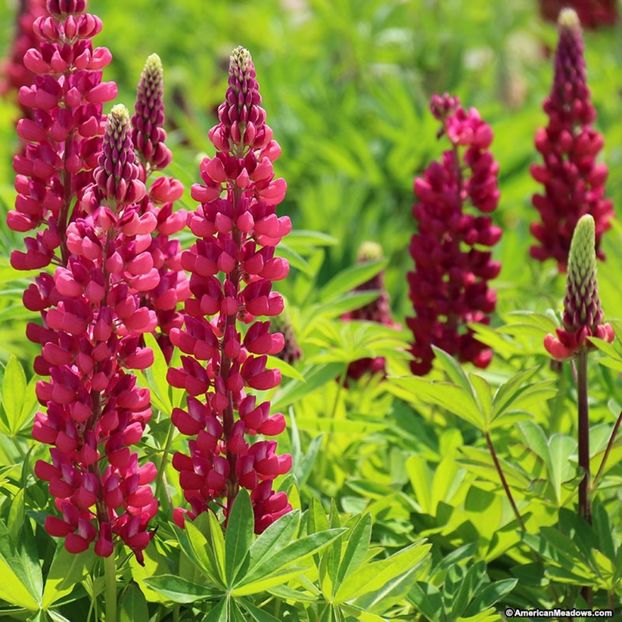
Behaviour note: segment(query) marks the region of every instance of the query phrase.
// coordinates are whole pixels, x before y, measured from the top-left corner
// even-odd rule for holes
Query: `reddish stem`
[[[591,523],[591,505],[589,496],[590,478],[589,422],[588,386],[587,365],[587,350],[582,347],[577,356],[577,380],[578,402],[578,449],[579,465],[583,472],[583,477],[579,485],[579,514],[589,523]]]

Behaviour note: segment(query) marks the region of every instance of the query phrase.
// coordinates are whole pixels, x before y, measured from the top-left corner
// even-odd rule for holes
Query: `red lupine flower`
[[[143,214],[149,213],[157,218],[157,223],[152,242],[146,252],[151,255],[154,267],[159,271],[159,284],[147,294],[145,300],[148,306],[155,310],[158,320],[157,339],[167,361],[171,360],[173,349],[169,336],[172,328],[181,328],[184,318],[178,310],[178,304],[186,300],[190,294],[188,279],[181,265],[181,243],[169,237],[185,227],[188,215],[185,210],[174,211],[174,203],[183,196],[184,188],[181,182],[171,177],[160,177],[149,183],[151,174],[166,167],[172,161],[172,154],[165,144],[166,133],[163,127],[165,116],[163,97],[164,88],[162,63],[156,53],[147,58],[138,86],[135,113],[132,118],[132,138],[143,169],[143,175],[148,185],[148,194],[143,200]]]
[[[531,255],[538,260],[555,259],[561,272],[565,270],[573,232],[580,217],[586,213],[594,216],[596,231],[596,251],[599,258],[605,259],[600,247],[602,234],[610,228],[613,215],[612,201],[605,198],[605,185],[608,173],[607,165],[597,162],[597,157],[603,146],[603,137],[593,127],[596,117],[586,80],[586,69],[583,54],[584,49],[580,25],[576,13],[570,9],[561,12],[559,19],[559,39],[555,59],[555,74],[553,88],[543,107],[549,118],[547,127],[538,131],[535,140],[536,147],[543,157],[543,164],[531,166],[532,177],[544,186],[544,192],[533,196],[533,204],[539,212],[541,221],[531,225],[531,231],[538,243],[531,247]]]
[[[541,14],[544,19],[552,22],[556,22],[561,11],[565,8],[570,8],[576,11],[582,24],[589,29],[595,29],[603,26],[612,25],[617,22],[618,16],[617,0],[540,0],[540,10]]]
[[[382,271],[366,282],[356,287],[354,291],[362,292],[371,290],[380,292],[378,298],[364,306],[343,315],[342,320],[359,320],[378,323],[393,328],[400,329],[399,324],[395,323],[392,317],[389,302],[389,297],[384,284],[384,272]],[[352,379],[358,379],[367,374],[386,373],[384,356],[383,357],[366,358],[355,361],[348,366],[347,376]],[[374,242],[364,242],[358,251],[357,262],[362,263],[380,260],[383,256],[382,248]]]
[[[259,403],[247,389],[270,390],[280,384],[281,374],[267,366],[267,355],[277,355],[283,347],[283,335],[270,333],[270,321],[256,321],[256,316],[277,316],[283,309],[283,299],[272,288],[272,282],[287,277],[288,262],[275,256],[275,247],[291,228],[290,218],[276,216],[276,207],[284,198],[286,187],[284,180],[274,178],[273,162],[280,154],[280,147],[272,138],[272,131],[266,124],[253,62],[247,50],[237,47],[231,56],[226,100],[219,108],[219,122],[208,134],[217,151],[213,158],[206,157],[201,164],[202,183],[192,187],[192,197],[202,204],[189,219],[189,226],[198,240],[182,257],[182,266],[191,273],[190,288],[192,295],[186,302],[184,328],[171,330],[171,342],[182,350],[182,368],[169,370],[168,379],[172,385],[186,390],[189,395],[186,410],[176,409],[171,420],[181,432],[191,437],[188,455],[177,452],[172,463],[180,474],[180,483],[191,509],[175,511],[175,520],[181,525],[186,514],[192,519],[207,510],[210,502],[225,497],[224,510],[227,517],[240,486],[250,489],[255,513],[255,530],[260,533],[274,520],[291,509],[285,494],[273,491],[273,480],[291,469],[291,456],[275,454],[276,443],[272,441],[251,442],[250,437],[256,434],[275,436],[284,430],[285,420],[282,414],[270,415],[270,405],[266,401]]]
[[[36,76],[32,86],[23,86],[19,92],[19,103],[28,113],[17,125],[18,136],[26,143],[25,150],[14,157],[17,197],[14,209],[8,213],[7,224],[13,230],[23,232],[42,229],[34,238],[25,238],[26,252],[14,251],[11,256],[11,265],[18,270],[43,268],[53,261],[65,263],[68,257],[65,236],[69,222],[80,215],[79,209],[72,209],[72,205],[79,205],[84,189],[90,182],[100,149],[103,131],[102,120],[102,104],[113,99],[117,91],[114,82],[102,82],[102,70],[112,59],[107,48],[93,48],[91,41],[101,30],[102,24],[98,17],[86,13],[86,1],[63,2],[61,10],[58,0],[48,0],[46,14],[34,21],[33,30],[40,44],[28,50],[24,57],[24,66]]]
[[[21,0],[17,16],[16,25],[10,56],[3,61],[0,67],[0,94],[5,95],[12,91],[16,92],[23,86],[29,86],[33,84],[36,75],[24,65],[24,56],[30,48],[38,48],[39,40],[34,32],[34,22],[39,17],[45,15],[45,0]],[[25,115],[29,113],[24,110]]]
[[[60,516],[47,516],[46,529],[51,535],[65,538],[66,549],[75,553],[85,550],[94,541],[97,555],[107,556],[113,553],[113,539],[116,535],[134,551],[139,561],[152,536],[147,524],[159,507],[149,486],[156,476],[155,467],[149,462],[139,466],[137,454],[129,448],[138,442],[151,415],[149,390],[137,387],[136,377],[126,370],[147,368],[154,361],[152,352],[141,345],[142,334],[155,330],[156,314],[141,303],[142,296],[159,285],[159,273],[148,250],[157,221],[151,213],[142,214],[141,203],[147,192],[131,144],[129,114],[123,106],[115,106],[109,116],[102,153],[94,175],[94,183],[85,190],[80,209],[82,216],[70,224],[67,231],[67,249],[70,254],[66,267],[58,267],[53,277],[45,273],[25,292],[24,303],[29,308],[43,311],[44,326],[29,325],[28,337],[43,346],[35,365],[37,373],[51,377],[37,384],[36,393],[45,410],[36,414],[32,437],[52,446],[50,462],[38,461],[34,473],[48,483]]]
[[[412,238],[409,251],[415,263],[415,271],[408,274],[409,294],[416,316],[406,320],[414,335],[411,369],[414,374],[423,375],[430,371],[434,357],[432,344],[464,361],[469,361],[480,367],[487,367],[493,352],[476,339],[468,324],[474,322],[487,324],[496,305],[496,295],[487,282],[498,275],[501,265],[492,259],[490,248],[501,238],[501,229],[493,225],[490,217],[481,215],[476,212],[492,213],[500,200],[497,182],[498,166],[489,149],[493,136],[491,129],[480,117],[476,109],[464,110],[457,98],[446,95],[432,97],[431,111],[443,124],[439,136],[446,135],[453,148],[444,152],[441,161],[431,163],[422,176],[415,179],[414,190],[418,201],[413,208],[413,214],[418,224],[418,231]],[[465,207],[470,204],[477,214],[466,213]]]
[[[138,85],[135,113],[132,119],[133,130],[132,139],[136,149],[148,169],[159,170],[166,168],[172,159],[172,154],[165,144],[166,136],[164,125],[165,116],[163,98],[163,70],[161,61],[157,54],[152,54],[147,60]]]
[[[550,334],[546,336],[544,343],[546,349],[555,359],[562,360],[572,357],[582,348],[592,347],[588,337],[596,337],[612,343],[615,336],[611,325],[603,322],[603,313],[598,292],[596,273],[597,273],[595,249],[595,224],[592,216],[584,214],[579,221],[573,235],[569,257],[567,279],[567,289],[564,301],[563,327],[557,329],[556,336]]]

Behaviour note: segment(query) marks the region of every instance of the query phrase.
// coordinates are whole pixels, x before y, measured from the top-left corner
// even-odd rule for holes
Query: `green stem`
[[[161,459],[159,465],[155,488],[155,498],[159,499],[162,488],[164,485],[165,497],[168,503],[169,509],[172,505],[172,501],[166,483],[165,469],[166,469],[171,446],[175,433],[175,428],[169,420],[169,427]]]
[[[587,350],[582,347],[577,356],[577,381],[578,403],[578,451],[579,465],[583,472],[583,477],[579,485],[579,511],[581,516],[591,524],[591,507],[589,495],[590,479],[589,423],[588,386],[587,361]]]
[[[105,583],[105,600],[106,622],[117,622],[117,603],[116,580],[115,557],[114,553],[104,559]]]
[[[598,483],[603,473],[611,450],[615,442],[620,426],[622,423],[622,410],[617,419],[612,431],[604,454],[598,470],[596,476],[594,477],[591,489],[592,493],[596,488]]]
[[[522,530],[525,531],[525,526],[505,476],[489,433],[485,431],[485,439],[494,464],[507,497],[516,516]]]

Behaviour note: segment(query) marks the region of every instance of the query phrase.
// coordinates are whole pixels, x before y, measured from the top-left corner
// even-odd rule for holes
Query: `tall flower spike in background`
[[[547,335],[544,342],[545,347],[552,356],[559,360],[576,357],[576,377],[578,401],[578,461],[584,475],[579,485],[579,512],[587,521],[591,521],[589,423],[588,380],[588,353],[592,345],[588,340],[592,335],[611,343],[615,337],[613,329],[609,324],[603,323],[603,314],[598,293],[595,246],[596,240],[594,218],[589,215],[583,215],[579,221],[573,235],[568,262],[567,287],[564,303],[563,328],[557,330],[557,336]]]
[[[260,402],[247,390],[267,391],[280,384],[280,371],[267,368],[267,355],[277,355],[284,346],[283,334],[270,332],[270,321],[257,320],[258,316],[273,317],[283,312],[283,298],[272,290],[272,283],[288,276],[288,261],[275,256],[275,247],[291,229],[290,219],[276,215],[276,206],[285,198],[286,181],[274,178],[273,163],[282,152],[267,124],[250,52],[239,46],[231,54],[226,98],[218,110],[219,122],[208,134],[218,153],[212,158],[206,157],[200,167],[203,183],[192,187],[192,197],[202,204],[189,218],[189,226],[198,241],[181,256],[184,268],[190,272],[191,298],[185,302],[185,328],[171,330],[171,342],[182,350],[182,369],[169,369],[168,382],[187,391],[187,410],[175,409],[171,419],[180,432],[191,437],[188,454],[177,452],[172,465],[179,471],[181,485],[191,510],[175,510],[175,520],[182,526],[185,514],[192,520],[213,502],[222,502],[226,520],[240,487],[250,490],[255,516],[255,531],[259,533],[279,517],[291,510],[286,493],[274,491],[273,480],[291,469],[291,455],[276,455],[276,440],[252,440],[253,435],[278,436],[285,428],[285,417],[280,413],[271,415],[269,401]]]
[[[576,11],[582,24],[587,28],[592,29],[615,24],[618,19],[618,13],[617,0],[540,0],[540,11],[543,18],[549,21],[556,22],[561,11],[566,8],[571,8]]]
[[[141,346],[141,335],[155,330],[156,314],[141,304],[142,295],[158,285],[159,275],[146,251],[157,221],[152,214],[141,215],[140,203],[146,191],[131,143],[129,114],[123,106],[115,106],[109,115],[102,154],[94,174],[95,182],[85,193],[81,210],[84,216],[69,224],[67,246],[71,254],[66,268],[59,267],[44,288],[31,287],[25,295],[25,305],[34,310],[51,307],[43,313],[44,326],[29,325],[30,338],[42,344],[42,354],[37,363],[38,372],[51,378],[36,385],[37,398],[47,411],[36,413],[32,437],[51,446],[51,462],[37,461],[35,475],[48,482],[59,516],[48,516],[44,525],[51,536],[64,537],[66,549],[74,554],[84,550],[95,540],[95,553],[106,558],[113,554],[115,535],[133,550],[139,561],[153,534],[147,526],[159,507],[149,485],[157,475],[154,465],[148,462],[139,467],[137,453],[129,448],[138,442],[151,415],[149,390],[138,388],[135,376],[125,370],[146,368],[153,363],[153,352]]]
[[[91,40],[102,30],[102,22],[96,16],[86,13],[87,0],[48,0],[46,15],[35,20],[32,30],[40,40],[39,48],[30,48],[24,57],[24,66],[36,76],[34,84],[19,90],[19,104],[30,112],[16,124],[18,135],[26,144],[25,151],[14,157],[16,197],[15,209],[8,213],[7,224],[14,231],[25,232],[41,229],[35,237],[25,238],[26,252],[13,251],[10,264],[17,270],[41,269],[52,263],[65,264],[69,255],[66,243],[66,233],[69,223],[80,215],[78,207],[85,187],[90,183],[100,149],[103,132],[102,117],[102,104],[116,98],[117,88],[114,82],[102,82],[102,70],[111,62],[111,53],[105,48],[93,48]]]
[[[491,249],[501,238],[501,229],[493,225],[491,217],[480,215],[494,212],[499,201],[498,166],[489,149],[493,138],[492,129],[481,119],[476,109],[464,110],[457,97],[434,95],[431,101],[431,112],[443,124],[438,136],[447,136],[452,148],[444,152],[440,161],[431,163],[422,176],[415,179],[414,186],[417,201],[413,208],[413,215],[418,225],[418,232],[412,237],[409,249],[416,269],[408,274],[409,294],[416,315],[406,321],[413,334],[411,370],[416,376],[430,372],[434,356],[432,345],[436,346],[464,361],[469,361],[482,368],[491,363],[492,351],[476,339],[468,324],[474,322],[487,324],[496,304],[496,293],[487,283],[500,273],[500,263],[492,260]],[[471,204],[477,215],[467,213],[464,209]]]
[[[9,56],[3,60],[0,66],[0,94],[7,95],[13,92],[16,94],[22,86],[31,86],[35,79],[35,74],[24,65],[24,56],[30,48],[39,48],[40,41],[34,31],[34,22],[39,17],[45,15],[45,0],[20,0],[14,36]],[[29,109],[24,109],[23,113],[27,117]]]
[[[564,9],[559,16],[559,39],[555,56],[554,83],[550,94],[542,106],[549,118],[547,127],[537,131],[535,144],[543,159],[543,163],[531,167],[532,177],[543,186],[543,193],[534,195],[532,201],[540,216],[540,221],[531,224],[531,231],[537,242],[529,251],[536,260],[555,259],[561,272],[565,270],[573,232],[581,215],[589,214],[594,218],[597,257],[605,258],[600,249],[602,235],[610,228],[614,205],[605,196],[605,185],[608,174],[607,166],[596,159],[603,146],[603,136],[592,127],[597,117],[587,84],[583,42],[580,23],[574,9]]]
[[[147,58],[137,89],[135,112],[132,118],[132,140],[143,169],[143,176],[147,184],[147,193],[143,201],[143,211],[153,213],[158,220],[151,245],[148,251],[152,256],[154,265],[159,271],[160,278],[158,286],[146,294],[146,302],[156,313],[158,319],[156,336],[167,361],[171,360],[173,349],[169,336],[172,328],[180,328],[183,323],[183,316],[178,310],[179,303],[187,299],[190,293],[188,279],[181,265],[181,243],[170,237],[184,228],[187,220],[186,210],[174,210],[174,203],[183,196],[184,188],[180,181],[172,177],[159,177],[151,182],[152,172],[164,170],[172,162],[172,155],[165,143],[167,136],[164,128],[165,116],[164,99],[164,79],[162,63],[157,53]]]
[[[394,328],[401,328],[393,320],[389,303],[389,297],[384,284],[384,272],[382,271],[366,282],[354,289],[359,292],[375,290],[380,292],[378,298],[359,309],[347,313],[342,316],[342,320],[357,320],[377,323]],[[348,377],[354,379],[360,378],[365,374],[385,373],[385,360],[383,356],[373,358],[366,358],[355,361],[349,365],[347,373]],[[362,263],[383,259],[383,249],[377,242],[363,242],[358,251],[357,262]]]

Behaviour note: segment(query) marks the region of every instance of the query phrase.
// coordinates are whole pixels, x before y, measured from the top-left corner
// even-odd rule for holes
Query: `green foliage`
[[[214,153],[207,136],[227,84],[221,61],[240,42],[253,52],[269,122],[284,153],[275,165],[290,187],[282,212],[290,215],[295,228],[276,251],[291,263],[291,274],[279,285],[303,357],[292,365],[271,357],[269,364],[283,372],[282,386],[262,396],[287,417],[287,430],[278,441],[293,457],[293,471],[276,482],[295,508],[259,535],[251,533],[252,511],[247,493],[239,493],[225,529],[218,505],[180,529],[171,523],[172,509],[185,503],[170,459],[186,443],[170,424],[171,410],[183,404],[183,392],[168,385],[166,359],[152,335],[144,339],[155,355],[154,365],[137,377],[152,395],[153,416],[140,447],[140,461],[153,460],[160,471],[155,485],[161,505],[143,564],[117,549],[119,622],[142,620],[153,622],[493,622],[507,605],[542,608],[584,606],[582,587],[592,588],[593,607],[619,606],[622,596],[621,436],[611,438],[622,406],[622,342],[607,343],[594,339],[590,360],[590,449],[594,506],[592,526],[576,517],[576,490],[582,475],[577,458],[575,385],[572,364],[552,365],[541,343],[559,325],[565,282],[552,265],[539,265],[528,258],[529,224],[536,218],[530,200],[537,186],[527,171],[536,156],[532,136],[545,120],[540,105],[551,84],[551,61],[542,51],[555,45],[556,29],[538,21],[535,0],[496,2],[449,0],[266,0],[262,2],[215,0],[91,0],[90,7],[106,24],[96,43],[109,46],[115,58],[105,77],[119,81],[120,101],[131,107],[138,77],[148,54],[157,51],[164,63],[169,141],[175,160],[169,172],[186,185],[182,207],[194,210],[189,188],[199,179],[197,154]],[[422,379],[408,371],[410,331],[361,321],[342,322],[341,316],[376,299],[379,292],[352,290],[383,271],[394,318],[404,327],[412,311],[404,275],[412,268],[407,246],[415,227],[411,214],[413,176],[440,154],[436,123],[426,108],[431,93],[458,93],[466,106],[476,106],[495,131],[493,151],[500,164],[502,199],[494,218],[505,234],[494,252],[504,267],[497,281],[498,309],[490,325],[472,325],[478,339],[495,350],[494,362],[485,371],[462,365],[438,349],[433,373]],[[24,338],[26,323],[38,319],[22,305],[21,295],[36,273],[16,273],[8,263],[11,250],[23,247],[23,239],[3,224],[15,197],[10,157],[17,148],[14,129],[17,107],[7,99],[0,102],[0,281],[0,620],[45,621],[103,620],[103,565],[93,554],[70,555],[43,530],[44,517],[53,510],[46,485],[32,474],[37,460],[48,457],[48,449],[30,438],[39,378],[31,369],[39,348]],[[604,159],[614,173],[622,163],[622,128],[615,85],[622,81],[622,50],[618,28],[585,33],[590,86],[605,141]],[[622,225],[616,221],[602,239],[607,261],[598,264],[599,289],[606,317],[622,336]],[[348,380],[346,370],[356,359],[385,357],[387,373]],[[8,49],[16,2],[0,3],[0,48]],[[386,260],[356,264],[356,250],[366,239],[381,243]],[[622,179],[611,173],[606,192],[616,206],[622,202]],[[521,529],[498,472],[502,471],[526,529]],[[179,235],[184,247],[193,243],[188,232]]]

